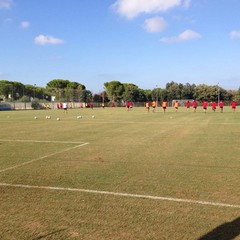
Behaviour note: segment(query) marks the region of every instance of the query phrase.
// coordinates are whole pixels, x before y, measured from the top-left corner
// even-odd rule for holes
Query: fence
[[[23,110],[42,109],[56,109],[60,108],[60,104],[57,102],[4,102],[0,103],[0,111],[3,110]],[[67,104],[69,109],[70,108],[74,109],[81,108],[85,108],[90,107],[90,104],[81,102],[68,102]],[[133,105],[133,107],[144,107],[146,103],[142,102],[134,102]],[[93,102],[93,106],[94,108],[98,108],[102,107],[102,103],[100,102]],[[114,107],[125,107],[125,104],[115,103]],[[106,107],[112,107],[112,103],[110,102],[108,102],[103,104]]]

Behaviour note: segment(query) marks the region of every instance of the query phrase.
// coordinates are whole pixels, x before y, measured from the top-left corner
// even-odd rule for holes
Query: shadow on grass
[[[236,238],[238,236],[240,236],[240,217],[237,218],[231,222],[228,222],[221,225],[217,227],[210,232],[203,236],[198,239],[199,240],[232,240]]]
[[[66,230],[67,228],[63,229],[62,229],[48,233],[49,234],[42,235],[32,239],[33,240],[38,240],[45,239],[47,237],[55,234]]]

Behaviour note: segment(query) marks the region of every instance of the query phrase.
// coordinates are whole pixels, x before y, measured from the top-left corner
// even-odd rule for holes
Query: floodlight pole
[[[218,88],[218,104],[219,106],[220,98],[220,90],[219,83],[217,84]]]

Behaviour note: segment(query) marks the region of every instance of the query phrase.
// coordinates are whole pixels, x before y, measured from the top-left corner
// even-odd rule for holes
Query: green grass
[[[159,107],[155,113],[147,113],[144,108],[137,108],[127,112],[125,108],[87,109],[70,110],[65,115],[61,110],[21,111],[0,112],[0,183],[52,187],[71,188],[166,197],[235,205],[240,205],[240,146],[240,111],[233,113],[226,106],[223,113],[209,111],[205,115],[199,107],[197,113],[187,112],[185,108],[180,108],[178,114],[170,107],[164,115]],[[8,186],[0,186],[0,239],[141,239],[197,239],[206,234],[211,233],[212,239],[220,239],[217,234],[223,234],[224,239],[240,225],[235,223],[226,225],[227,222],[239,222],[240,208],[197,204],[193,203],[168,201],[121,196],[105,195],[94,193],[66,191]],[[240,229],[235,237],[240,240]],[[50,115],[52,119],[46,119],[45,115]],[[76,119],[80,114],[83,119]],[[81,143],[88,143],[82,147]],[[213,231],[219,228],[223,230]]]

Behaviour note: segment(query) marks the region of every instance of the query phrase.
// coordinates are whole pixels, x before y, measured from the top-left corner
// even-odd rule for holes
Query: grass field
[[[65,115],[61,110],[23,111],[12,111],[0,112],[0,239],[7,240],[36,239],[99,239],[166,239],[175,240],[200,239],[204,240],[211,239],[221,240],[240,239],[240,110],[234,113],[226,106],[223,113],[212,113],[209,108],[206,115],[199,107],[197,113],[187,112],[185,108],[180,108],[178,114],[170,107],[164,115],[159,107],[155,113],[147,113],[144,108],[135,108],[128,112],[125,108],[87,109],[70,110]],[[45,117],[51,115],[51,120]]]

